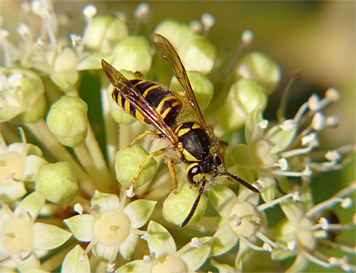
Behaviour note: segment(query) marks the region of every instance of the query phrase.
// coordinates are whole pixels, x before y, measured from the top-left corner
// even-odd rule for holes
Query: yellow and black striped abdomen
[[[170,127],[174,127],[175,126],[181,110],[182,110],[182,103],[177,97],[170,93],[167,89],[152,82],[138,79],[133,80],[129,80],[132,84],[134,89],[151,105],[162,118],[166,124]],[[113,92],[113,98],[117,103],[123,109],[132,116],[145,123],[151,124],[149,120],[148,120],[131,105],[124,97],[120,92]]]

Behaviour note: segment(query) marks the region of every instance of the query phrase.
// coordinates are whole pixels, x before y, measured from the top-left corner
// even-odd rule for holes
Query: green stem
[[[92,128],[89,123],[88,126],[88,133],[87,137],[85,141],[85,144],[95,167],[100,173],[103,178],[108,185],[115,186],[117,185],[117,182],[113,179],[107,166],[103,155],[93,132]]]
[[[95,188],[99,190],[99,191],[108,192],[110,191],[110,187],[108,186],[107,181],[98,171],[95,167],[94,163],[84,143],[82,143],[82,144],[75,147],[74,148],[75,153],[79,161],[89,175],[93,181],[95,185]]]

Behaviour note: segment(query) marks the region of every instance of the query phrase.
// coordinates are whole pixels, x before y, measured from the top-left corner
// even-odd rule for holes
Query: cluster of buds
[[[202,196],[192,219],[185,228],[179,228],[196,199],[199,190],[191,186],[185,177],[186,167],[183,163],[174,165],[179,185],[175,191],[170,173],[162,157],[152,158],[146,163],[149,154],[168,145],[166,139],[150,140],[128,147],[136,136],[148,128],[126,112],[111,98],[113,88],[101,67],[102,58],[110,63],[128,79],[143,77],[168,87],[178,93],[185,92],[178,81],[154,51],[148,36],[137,34],[150,19],[150,6],[145,2],[134,10],[135,36],[129,29],[129,16],[120,12],[113,15],[98,15],[95,5],[87,5],[82,13],[86,21],[83,33],[61,38],[58,34],[59,23],[69,21],[58,18],[51,0],[33,0],[31,4],[23,3],[20,8],[25,20],[16,28],[22,40],[17,47],[12,43],[10,33],[0,28],[2,59],[0,70],[0,202],[0,271],[83,272],[189,272],[215,270],[222,272],[241,272],[247,267],[253,271],[264,270],[265,259],[269,259],[272,272],[282,267],[289,272],[301,272],[310,262],[325,268],[337,267],[349,272],[356,270],[355,264],[349,258],[355,255],[355,246],[338,240],[340,233],[355,228],[356,216],[351,214],[347,223],[339,223],[334,209],[341,214],[353,207],[351,195],[356,191],[355,181],[326,200],[315,204],[312,194],[312,183],[315,173],[344,169],[356,147],[352,144],[321,152],[318,134],[325,128],[335,128],[338,122],[335,116],[325,116],[322,111],[331,103],[340,99],[340,93],[334,88],[328,89],[322,99],[314,93],[299,109],[292,119],[285,116],[286,100],[282,100],[275,120],[270,121],[262,117],[270,96],[282,80],[279,65],[262,52],[247,51],[254,35],[250,30],[243,31],[238,53],[227,61],[218,54],[218,47],[209,37],[209,32],[215,23],[214,17],[206,13],[189,24],[170,19],[163,20],[150,32],[161,34],[171,42],[183,62],[199,105],[208,123],[214,126],[216,135],[229,142],[225,159],[228,170],[261,190],[258,194],[218,178]],[[268,257],[248,263],[249,256],[268,252]],[[38,17],[40,24],[35,30],[26,19],[30,16]],[[282,215],[276,221],[273,207],[279,207]],[[282,262],[291,256],[295,261],[288,266]],[[194,113],[187,107],[185,116],[192,118]],[[101,125],[88,115],[94,112]],[[328,247],[339,251],[330,255]],[[86,101],[88,96],[94,97],[95,102]],[[141,170],[133,187],[131,182]]]

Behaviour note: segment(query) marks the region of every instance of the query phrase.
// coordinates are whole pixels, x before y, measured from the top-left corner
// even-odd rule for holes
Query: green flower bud
[[[78,187],[77,178],[73,168],[69,162],[58,162],[58,163],[42,165],[39,169],[36,176],[36,191],[48,200],[57,204],[64,204],[74,199],[78,191]]]
[[[35,105],[28,110],[19,115],[17,118],[18,119],[25,123],[34,123],[41,119],[45,116],[47,108],[47,105],[46,101],[45,96],[41,96]]]
[[[179,22],[175,20],[171,19],[165,19],[158,24],[154,31],[154,33],[156,33],[160,34],[168,39],[174,47],[177,50],[183,42],[186,39],[194,35],[194,33],[187,24]]]
[[[149,42],[146,38],[137,36],[131,36],[124,39],[118,44],[114,50],[114,59],[112,64],[115,68],[119,70],[123,69],[128,70],[134,72],[138,71],[143,74],[147,74],[151,67],[152,59],[151,49]]]
[[[196,97],[200,108],[202,111],[207,108],[213,96],[214,91],[214,87],[210,80],[199,72],[197,71],[187,71],[187,73]],[[176,77],[173,77],[170,83],[170,89],[177,91],[183,91],[183,89]]]
[[[111,53],[116,44],[123,39],[128,36],[128,30],[126,25],[123,21],[116,17],[115,16],[104,16],[96,16],[92,19],[87,27],[84,37],[84,41],[86,46],[93,51],[99,51],[103,53]]]
[[[183,183],[179,186],[177,194],[172,191],[163,204],[163,216],[167,221],[175,224],[176,225],[181,225],[188,215],[198,194],[198,188],[194,188],[188,183]],[[192,218],[188,224],[197,224],[200,220],[204,213],[207,206],[208,197],[203,194]]]
[[[205,37],[197,35],[195,35],[187,39],[186,39],[178,49],[178,53],[182,60],[187,70],[195,70],[200,72],[204,75],[207,75],[212,69],[214,65],[216,57],[216,46],[212,43]]]
[[[113,118],[117,123],[126,124],[130,124],[136,121],[136,119],[126,112],[114,101],[112,97],[112,93],[114,88],[113,85],[109,85],[111,86],[107,89],[108,100],[109,99],[110,108],[110,112]],[[133,79],[137,78],[133,72],[124,70],[119,71],[128,79]]]
[[[76,84],[77,84],[79,79],[79,75],[77,69],[77,67],[79,60],[77,53],[70,47],[66,47],[58,54],[54,60],[53,65],[54,73],[50,74],[50,78],[54,84],[55,84],[64,92],[70,91],[74,89]]]
[[[74,147],[79,145],[85,140],[87,133],[87,125],[88,121],[87,116],[88,107],[86,103],[81,99],[76,97],[62,96],[57,102],[52,105],[48,114],[47,119],[47,124],[50,130],[60,143],[65,146]]]
[[[38,107],[37,103],[40,104],[39,100],[43,97],[44,93],[44,86],[41,78],[34,72],[30,70],[22,68],[12,68],[7,72],[9,72],[7,78],[5,74],[0,75],[1,79],[0,92],[1,90],[0,101],[0,122],[8,121],[12,119],[25,111],[29,110],[33,107]]]
[[[132,145],[134,146],[122,149],[116,153],[115,160],[115,167],[116,177],[118,181],[123,187],[128,188],[133,180],[137,174],[141,165],[147,158],[149,154],[139,145]],[[156,171],[157,166],[157,162],[152,158],[142,171],[140,173],[134,185],[134,188],[141,186],[151,179]]]
[[[261,85],[265,87],[264,92],[269,96],[278,85],[281,79],[281,73],[280,68],[277,63],[272,60],[266,55],[260,52],[255,51],[247,54],[236,64],[235,71],[236,75],[240,78],[247,79],[251,79]]]
[[[262,111],[264,110],[267,104],[267,97],[265,93],[265,88],[252,80],[240,79],[234,83],[231,87],[227,98],[222,108],[219,110],[218,121],[225,131],[230,132],[241,130],[244,126],[249,113],[258,108]]]

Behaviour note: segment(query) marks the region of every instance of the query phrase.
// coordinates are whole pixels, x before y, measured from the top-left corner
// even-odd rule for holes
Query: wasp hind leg
[[[148,155],[144,162],[141,164],[137,173],[131,182],[128,188],[128,191],[132,186],[132,189],[137,180],[141,172],[148,164],[151,159],[155,156],[163,155],[165,153],[165,149],[161,149],[159,150],[154,152]]]
[[[142,139],[148,135],[150,134],[151,135],[155,138],[162,138],[162,135],[155,132],[151,130],[146,130],[146,131],[142,133],[135,137],[133,141],[130,143],[129,147],[133,146],[135,142]]]

